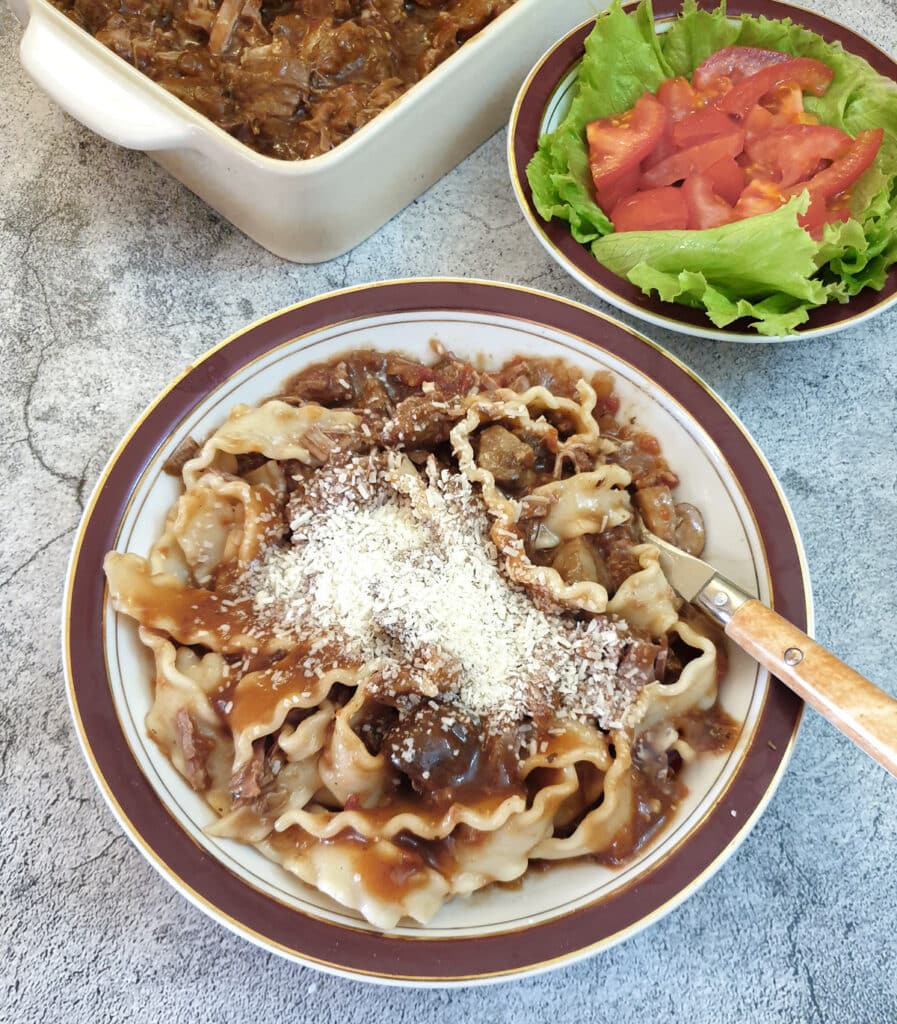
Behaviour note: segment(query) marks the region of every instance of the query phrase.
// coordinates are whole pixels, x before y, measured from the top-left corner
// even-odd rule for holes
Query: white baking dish
[[[600,0],[520,0],[398,100],[333,151],[306,161],[286,162],[263,156],[243,145],[112,53],[43,0],[8,0],[25,27],[19,56],[27,73],[57,104],[92,130],[120,146],[142,150],[246,234],[277,255],[296,262],[319,262],[338,256],[363,240],[465,157],[506,120],[519,84],[544,49],[607,2]]]

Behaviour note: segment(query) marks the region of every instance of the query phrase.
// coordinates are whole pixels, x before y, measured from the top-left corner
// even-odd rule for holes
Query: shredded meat
[[[637,556],[632,553],[633,539],[630,527],[626,524],[607,531],[599,535],[598,540],[602,556],[612,583],[612,589],[616,590],[628,577],[639,571],[641,567]]]
[[[304,159],[324,153],[345,140],[515,2],[511,0],[254,0],[52,0],[53,4],[124,59],[250,147],[269,156],[287,160]]]
[[[183,756],[186,776],[192,788],[197,791],[204,791],[209,787],[210,781],[206,767],[207,760],[214,747],[214,741],[202,733],[197,727],[187,708],[181,708],[175,718],[176,737]]]
[[[397,406],[394,417],[383,427],[382,438],[385,444],[398,446],[413,447],[423,446],[432,447],[448,440],[452,428],[461,416],[463,411],[435,407],[433,399],[426,395],[412,395]]]
[[[577,393],[576,384],[582,376],[582,372],[559,359],[527,358],[518,356],[508,362],[497,375],[497,385],[521,392],[535,386],[544,386],[556,395],[574,399]]]
[[[638,489],[661,485],[671,488],[678,485],[678,477],[670,471],[664,459],[656,452],[647,449],[629,438],[623,440],[617,452],[610,455],[610,461],[614,461],[631,474],[633,485]]]
[[[661,646],[646,639],[640,639],[634,638],[627,648],[625,653],[619,665],[619,675],[639,689],[647,685],[657,678],[656,662],[661,652]]]
[[[251,758],[235,772],[230,781],[229,787],[235,806],[251,803],[260,797],[271,780],[272,776],[266,759],[264,742],[258,741],[254,746]]]
[[[187,437],[180,443],[176,449],[163,465],[163,472],[171,476],[180,477],[187,462],[196,457],[200,451],[200,445],[191,437]]]
[[[293,379],[288,387],[291,395],[305,402],[313,402],[329,404],[336,404],[355,397],[349,382],[349,370],[345,361],[334,364],[315,364]]]
[[[492,473],[496,481],[501,484],[517,484],[525,471],[535,465],[535,452],[531,447],[501,425],[495,424],[482,431],[479,435],[478,466]]]
[[[586,581],[596,582],[609,591],[615,590],[614,581],[594,538],[586,535],[562,541],[555,550],[552,559],[552,566],[558,571],[565,582],[570,584]]]

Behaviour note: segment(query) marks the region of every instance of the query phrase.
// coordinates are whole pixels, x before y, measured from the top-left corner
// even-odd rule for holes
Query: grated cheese
[[[490,520],[482,499],[463,475],[439,469],[431,456],[424,478],[405,456],[375,452],[342,465],[321,468],[294,496],[290,510],[292,545],[270,550],[251,568],[243,584],[258,614],[309,645],[305,668],[319,677],[333,665],[316,659],[336,642],[346,656],[361,662],[382,660],[381,680],[414,682],[413,689],[423,696],[441,695],[468,713],[510,724],[550,708],[561,716],[596,719],[605,728],[618,727],[637,694],[635,685],[618,671],[630,635],[625,624],[598,617],[585,621],[539,610],[525,592],[516,588],[501,571],[496,548],[489,537]]]

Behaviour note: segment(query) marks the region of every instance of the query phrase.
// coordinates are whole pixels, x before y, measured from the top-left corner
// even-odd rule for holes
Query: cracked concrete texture
[[[604,308],[551,264],[522,222],[508,184],[502,132],[367,242],[340,259],[313,268],[288,265],[249,242],[142,155],[113,148],[66,117],[25,78],[16,59],[19,26],[5,9],[0,11],[0,411],[8,442],[0,478],[0,589],[7,612],[0,621],[6,668],[0,703],[0,937],[0,1020],[140,1021],[369,1020],[374,999],[380,1019],[532,1021],[849,1022],[892,1024],[897,1020],[897,784],[812,714],[807,715],[790,769],[764,817],[740,851],[708,885],[657,926],[599,957],[550,975],[478,991],[378,991],[291,965],[232,936],[169,889],[127,842],[104,806],[81,758],[66,709],[59,653],[59,602],[69,547],[87,493],[118,438],[157,391],[206,348],[252,319],[334,287],[393,277],[453,273],[530,284]],[[723,394],[752,431],[784,483],[807,547],[821,641],[892,692],[897,518],[897,309],[849,333],[815,342],[740,348],[651,332]],[[843,0],[836,15],[894,51],[894,0]],[[825,0],[803,0],[823,12]]]

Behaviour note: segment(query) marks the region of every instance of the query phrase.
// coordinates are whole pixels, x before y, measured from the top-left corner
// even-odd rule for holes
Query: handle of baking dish
[[[155,97],[133,91],[120,75],[110,72],[105,60],[98,60],[74,41],[52,21],[56,11],[48,12],[35,3],[19,48],[21,63],[31,79],[63,109],[94,132],[123,147],[148,151],[155,151],[183,146],[192,136],[191,126],[181,121]],[[125,74],[132,70],[123,66]]]

